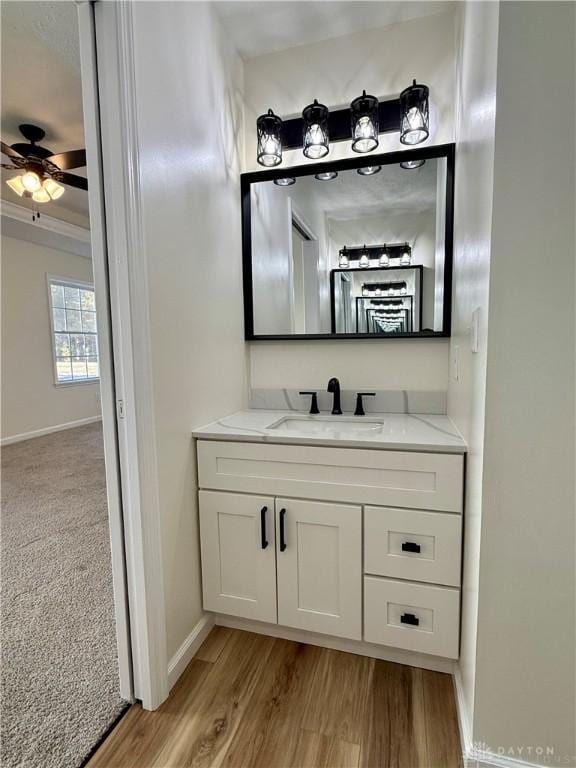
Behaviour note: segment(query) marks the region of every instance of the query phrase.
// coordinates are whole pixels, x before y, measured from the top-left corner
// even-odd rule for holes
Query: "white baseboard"
[[[170,660],[168,666],[168,676],[169,690],[173,687],[192,659],[199,649],[205,639],[214,625],[214,617],[210,614],[205,614],[196,625]]]
[[[82,426],[102,420],[100,414],[98,416],[90,417],[69,422],[54,426],[2,438],[0,441],[0,446],[3,446],[54,433]]]
[[[553,765],[553,763],[541,763],[539,764],[526,762],[503,754],[494,753],[481,749],[477,749],[463,755],[464,768],[543,768],[547,765]]]
[[[228,615],[216,614],[215,621],[217,625],[248,631],[294,641],[342,651],[407,665],[450,674],[454,672],[454,664],[451,660],[410,651],[381,646],[361,641],[350,640],[272,624],[234,617]]]
[[[470,714],[467,708],[460,668],[456,663],[453,677],[455,693],[455,698],[457,710],[461,744],[463,756],[465,758],[472,753],[473,742],[472,737],[472,725],[470,719]]]

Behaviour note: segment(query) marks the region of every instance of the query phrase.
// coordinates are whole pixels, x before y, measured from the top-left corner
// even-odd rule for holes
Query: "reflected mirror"
[[[452,221],[453,145],[409,152],[408,167],[401,167],[408,153],[392,153],[370,158],[370,167],[364,158],[242,175],[244,270],[246,338],[390,338],[448,336],[450,331]]]

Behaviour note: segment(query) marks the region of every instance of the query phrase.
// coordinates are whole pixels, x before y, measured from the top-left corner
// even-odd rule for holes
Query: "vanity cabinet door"
[[[274,498],[221,492],[201,491],[199,495],[201,552],[204,608],[211,611],[268,622],[276,623],[276,594]]]
[[[278,604],[278,623],[285,626],[357,640],[361,640],[362,572],[361,549],[362,512],[359,506],[276,498]]]

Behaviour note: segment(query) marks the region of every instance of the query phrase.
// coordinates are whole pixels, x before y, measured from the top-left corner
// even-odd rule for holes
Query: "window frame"
[[[52,299],[51,286],[56,283],[61,285],[83,289],[88,289],[95,292],[94,284],[89,282],[79,280],[72,278],[64,277],[47,273],[46,280],[48,303],[48,309],[50,325],[50,339],[53,367],[53,374],[54,386],[61,387],[80,386],[90,384],[98,384],[100,381],[100,376],[67,381],[58,381],[57,359],[55,343],[55,338],[54,317]],[[98,341],[98,327],[97,325],[95,333],[98,351],[98,369],[100,372],[100,361]]]

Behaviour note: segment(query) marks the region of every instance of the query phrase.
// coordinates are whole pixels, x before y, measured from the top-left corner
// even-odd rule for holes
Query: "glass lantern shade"
[[[401,254],[400,264],[403,266],[409,266],[411,263],[411,251],[410,247],[406,244]]]
[[[310,159],[319,159],[327,155],[329,151],[328,108],[320,103],[315,99],[313,104],[309,105],[304,109],[302,114],[303,120],[303,154]]]
[[[257,118],[257,160],[259,164],[268,167],[274,167],[282,162],[282,120],[269,109],[267,113]]]
[[[363,91],[362,96],[358,97],[351,102],[350,109],[351,116],[352,150],[359,153],[364,153],[369,152],[378,147],[379,141],[378,137],[379,131],[378,98],[368,95]]]
[[[369,257],[367,252],[366,250],[366,246],[364,246],[359,262],[359,266],[360,268],[364,268],[369,267],[370,263]]]
[[[339,253],[339,268],[344,269],[349,268],[349,260],[347,250],[345,246]]]
[[[427,86],[419,84],[414,80],[412,85],[402,91],[400,95],[400,142],[407,145],[416,145],[426,140],[429,135],[429,90]]]
[[[400,167],[407,170],[416,169],[423,166],[427,162],[423,159],[418,160],[407,160],[400,163]]]
[[[282,178],[276,179],[274,180],[274,184],[281,187],[291,186],[291,185],[295,184],[296,179],[293,177],[284,177],[286,178]]]
[[[51,200],[56,200],[60,198],[65,192],[65,188],[52,178],[48,178],[43,181],[42,185],[43,191],[45,191],[48,195]]]
[[[7,179],[6,183],[18,196],[23,197],[27,191],[22,182],[20,174],[12,178]]]
[[[317,180],[324,181],[328,181],[337,178],[338,174],[338,172],[334,171],[330,171],[328,172],[324,172],[316,174],[315,173],[315,177]]]
[[[380,257],[379,262],[379,266],[382,267],[388,267],[389,265],[389,257],[388,253],[386,249],[384,249]]]
[[[357,173],[364,176],[369,176],[377,174],[381,169],[380,164],[375,166],[368,166],[361,168],[357,169]]]

